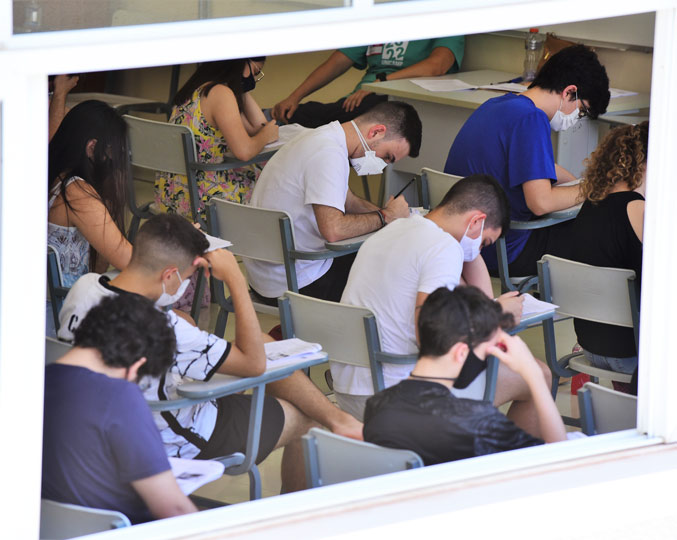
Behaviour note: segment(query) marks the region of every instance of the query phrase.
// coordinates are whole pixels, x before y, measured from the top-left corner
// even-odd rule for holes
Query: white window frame
[[[676,268],[674,209],[677,204],[677,186],[672,179],[677,168],[677,105],[673,97],[677,82],[677,0],[646,0],[639,9],[636,1],[594,2],[575,0],[508,0],[417,1],[372,5],[371,0],[357,0],[354,7],[298,13],[132,27],[44,33],[12,36],[11,31],[11,0],[0,0],[0,285],[0,425],[3,431],[0,460],[6,468],[0,501],[4,516],[1,528],[15,532],[12,537],[37,537],[41,467],[42,414],[44,342],[40,331],[45,322],[44,287],[45,280],[47,135],[46,74],[70,73],[194,62],[229,57],[281,54],[391,40],[418,39],[434,36],[476,33],[547,24],[625,15],[657,10],[651,97],[651,132],[645,226],[640,384],[638,433],[625,439],[605,438],[581,448],[584,454],[677,440],[677,395],[670,391],[670,384],[677,379],[677,364],[671,356],[671,330],[677,327],[677,290],[667,289],[670,269]],[[553,463],[570,457],[570,448],[563,444],[534,453]],[[496,470],[509,471],[521,464],[519,452],[495,461]],[[185,533],[201,531],[200,519],[186,520]],[[408,475],[413,483],[430,478],[424,470]],[[453,463],[449,465],[450,481],[457,479]]]

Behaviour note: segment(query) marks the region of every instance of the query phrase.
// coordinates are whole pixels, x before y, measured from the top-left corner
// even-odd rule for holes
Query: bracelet
[[[387,81],[387,75],[385,72],[381,72],[375,75],[377,81],[383,82]]]
[[[386,226],[386,221],[384,216],[381,210],[379,209],[378,209],[375,211],[380,219],[381,223],[381,228],[382,228]]]

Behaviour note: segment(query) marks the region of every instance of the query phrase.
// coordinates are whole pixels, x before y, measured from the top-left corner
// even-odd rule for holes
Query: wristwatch
[[[385,72],[381,72],[376,74],[376,80],[383,82],[384,82],[388,79],[386,79],[387,75]]]

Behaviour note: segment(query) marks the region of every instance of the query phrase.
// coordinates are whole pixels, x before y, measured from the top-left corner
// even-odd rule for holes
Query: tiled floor
[[[249,500],[249,481],[246,474],[234,477],[226,476],[198,490],[195,494],[229,503],[243,502]],[[263,498],[279,494],[280,488],[280,466],[282,449],[273,452],[260,466]],[[576,341],[571,320],[557,322],[555,326],[558,357],[570,352]],[[541,359],[545,359],[542,329],[536,326],[519,334],[529,346],[534,355]],[[572,399],[570,395],[570,382],[560,385],[557,400],[557,406],[562,415],[572,415]],[[216,318],[217,308],[213,303],[209,310],[204,308],[199,318],[199,326],[204,329],[212,329]],[[137,182],[138,201],[146,201],[152,199],[152,184],[144,182]],[[324,379],[324,367],[318,366],[311,371],[311,379],[324,391],[328,391]],[[271,315],[258,314],[262,329],[266,332],[280,321]],[[229,317],[225,338],[234,339],[234,315]],[[578,408],[574,405],[576,414]],[[498,285],[496,280],[495,289]]]

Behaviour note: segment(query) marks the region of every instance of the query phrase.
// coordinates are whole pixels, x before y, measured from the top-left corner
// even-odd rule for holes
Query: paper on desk
[[[524,92],[528,87],[524,85],[519,83],[500,83],[496,84],[484,85],[478,87],[479,89],[499,91],[509,92],[516,93],[520,93]]]
[[[536,299],[531,294],[526,293],[522,295],[524,298],[522,313],[522,319],[524,319],[536,315],[553,311],[558,307],[557,305]]]
[[[625,97],[629,96],[638,95],[638,92],[629,91],[615,88],[609,88],[610,96],[611,100],[612,99],[620,97]]]
[[[301,359],[323,350],[320,344],[307,342],[296,338],[266,343],[264,345],[267,361],[274,362],[285,359]]]
[[[478,88],[463,81],[458,79],[414,79],[416,80],[411,80],[411,82],[429,91],[435,92],[450,91],[469,90]]]
[[[225,468],[223,464],[217,461],[188,459],[169,457],[170,466],[180,488],[185,495],[188,495],[200,487],[217,479],[222,476]]]
[[[268,150],[272,150],[280,147],[291,141],[293,139],[300,134],[310,129],[300,125],[301,124],[288,124],[279,126],[278,131],[278,139],[264,146],[263,151]]]
[[[210,252],[219,249],[223,249],[232,246],[232,242],[226,240],[221,238],[215,237],[201,231],[205,236],[209,242],[209,246],[205,252]]]

